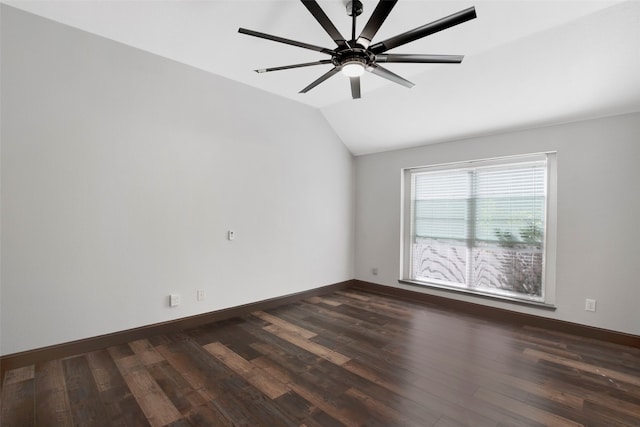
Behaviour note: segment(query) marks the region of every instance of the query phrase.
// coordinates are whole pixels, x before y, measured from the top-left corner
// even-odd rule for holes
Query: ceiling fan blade
[[[370,46],[369,50],[375,54],[379,54],[394,48],[446,29],[477,17],[474,6],[456,13],[416,28],[382,41]]]
[[[376,62],[389,63],[461,63],[464,57],[463,55],[443,55],[421,54],[380,54],[375,57]]]
[[[401,77],[385,68],[381,66],[376,64],[372,64],[372,65],[366,69],[374,74],[409,88],[411,88],[415,85],[413,83]]]
[[[330,36],[340,48],[350,48],[347,42],[315,0],[301,0],[304,5]]]
[[[320,52],[331,55],[336,52],[327,48],[322,47],[289,39],[284,38],[263,33],[243,28],[239,28],[238,32],[244,34],[256,37],[274,41],[295,46],[312,50]]]
[[[296,64],[284,66],[266,68],[264,69],[258,69],[254,72],[261,73],[269,72],[297,68],[326,64],[331,64],[333,60],[327,59],[328,60],[323,60],[305,63]]]
[[[299,92],[300,93],[306,93],[318,85],[334,75],[340,71],[340,67],[334,67],[333,69],[324,74],[306,87]]]
[[[361,97],[360,82],[360,78],[361,77],[358,76],[354,77],[350,77],[350,82],[352,97],[354,99],[358,99]]]
[[[365,48],[367,48],[373,39],[373,38],[391,11],[397,2],[399,0],[380,0],[370,18],[358,38],[356,43],[361,45]]]

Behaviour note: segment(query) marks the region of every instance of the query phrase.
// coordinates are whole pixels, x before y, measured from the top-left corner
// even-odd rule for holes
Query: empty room
[[[52,426],[388,426],[640,426],[640,2],[636,0],[551,1],[311,0],[112,1],[0,0],[0,191],[1,195],[0,298],[0,426]]]

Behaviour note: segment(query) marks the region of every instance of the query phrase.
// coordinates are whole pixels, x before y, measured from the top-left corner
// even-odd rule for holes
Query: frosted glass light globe
[[[342,73],[349,77],[358,77],[363,74],[365,70],[363,64],[360,62],[355,61],[351,62],[348,62],[342,66]]]

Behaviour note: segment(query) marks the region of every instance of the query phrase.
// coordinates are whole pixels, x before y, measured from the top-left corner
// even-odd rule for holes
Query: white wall
[[[640,266],[639,260],[640,218],[640,113],[603,119],[414,148],[356,157],[356,278],[375,283],[411,289],[442,296],[633,334],[640,335]],[[543,151],[558,151],[558,188],[556,306],[555,312],[399,284],[400,212],[401,203],[400,184],[401,168]],[[597,313],[584,312],[585,297],[597,299]],[[371,273],[374,267],[380,269],[377,277]]]
[[[72,28],[2,6],[2,121],[1,354],[7,354],[188,316],[353,279],[353,158],[316,110]],[[168,308],[169,293],[182,295],[182,306]],[[206,289],[206,301],[196,303],[196,289]],[[236,230],[236,240],[230,243],[226,238],[227,229]]]

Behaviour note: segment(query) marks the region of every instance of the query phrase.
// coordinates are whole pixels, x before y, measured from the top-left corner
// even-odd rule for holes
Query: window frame
[[[485,298],[549,309],[555,309],[556,282],[557,198],[557,152],[550,151],[509,156],[409,167],[401,169],[401,207],[400,272],[399,283]],[[412,248],[414,232],[412,193],[412,178],[415,173],[497,165],[504,165],[535,160],[545,157],[547,162],[546,173],[547,189],[545,212],[545,230],[543,246],[543,279],[542,300],[521,295],[502,295],[498,293],[480,291],[475,288],[468,288],[448,285],[434,281],[419,281],[411,278]]]

